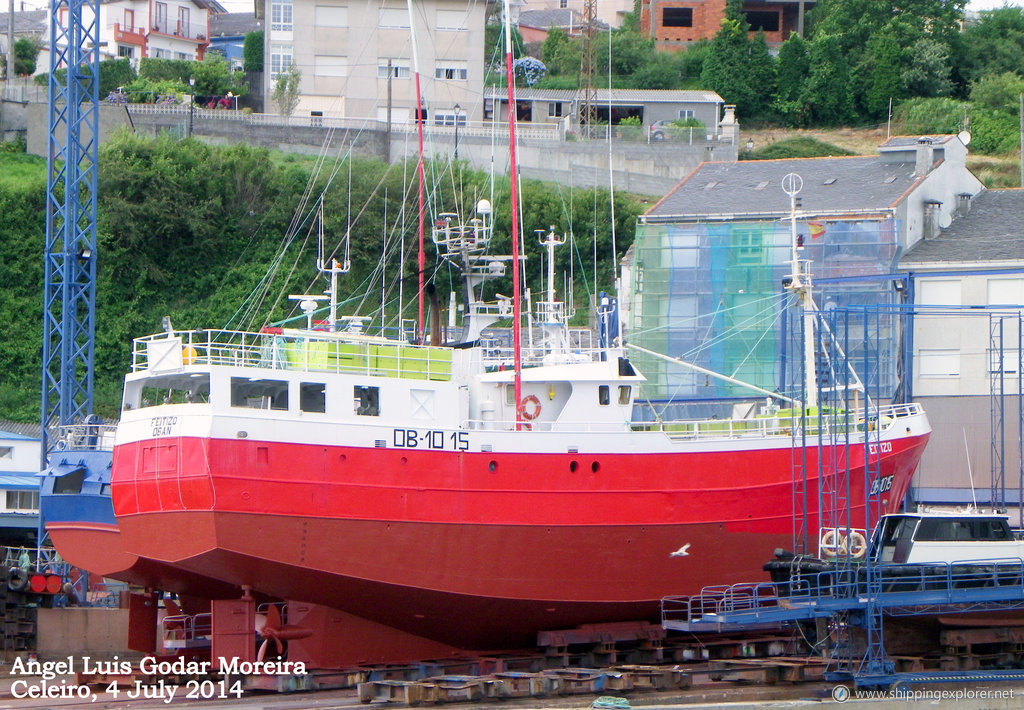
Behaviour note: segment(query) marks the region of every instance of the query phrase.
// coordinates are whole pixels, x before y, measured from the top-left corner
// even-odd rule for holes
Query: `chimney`
[[[923,136],[917,140],[916,161],[914,173],[914,177],[920,177],[926,175],[930,172],[933,162],[933,151],[931,137]]]
[[[972,195],[969,193],[959,193],[957,196],[958,200],[957,207],[957,212],[959,216],[966,216],[970,213],[972,202]]]
[[[940,222],[942,201],[934,200],[926,200],[924,203],[924,222],[922,232],[922,238],[926,239],[933,238],[939,234],[941,225]]]

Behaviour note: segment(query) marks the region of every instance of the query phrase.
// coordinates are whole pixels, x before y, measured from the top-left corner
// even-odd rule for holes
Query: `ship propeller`
[[[257,656],[257,661],[263,661],[265,657],[270,644],[273,640],[276,647],[277,656],[283,656],[286,641],[305,638],[312,635],[312,629],[290,624],[282,624],[280,612],[276,605],[271,604],[267,609],[266,622],[258,631],[260,635],[264,640],[259,649]]]

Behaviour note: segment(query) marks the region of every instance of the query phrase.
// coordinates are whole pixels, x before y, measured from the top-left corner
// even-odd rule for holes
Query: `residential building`
[[[0,544],[16,546],[34,544],[39,519],[39,480],[37,476],[40,469],[40,440],[38,436],[8,430],[6,425],[0,432]]]
[[[621,27],[624,17],[634,10],[634,5],[632,0],[594,0],[595,19],[605,27],[610,26],[616,28]],[[521,34],[523,20],[522,15],[538,11],[571,10],[576,17],[582,18],[584,14],[584,0],[529,0],[521,14],[519,23]],[[533,41],[527,39],[524,33],[524,41]]]
[[[246,35],[251,32],[263,30],[263,22],[251,12],[237,12],[212,15],[210,19],[209,32],[210,47],[208,51],[220,53],[227,59],[232,69],[239,70],[244,68],[244,43]]]
[[[997,505],[1006,505],[1014,522],[1019,522],[1022,480],[1020,427],[1022,417],[1021,328],[1024,299],[1024,190],[989,190],[972,197],[965,193],[958,201],[957,217],[938,231],[917,242],[899,261],[900,270],[910,275],[917,312],[912,336],[914,363],[913,395],[925,407],[935,432],[924,456],[912,491],[917,501],[935,505],[989,505],[993,500],[993,483],[1006,490],[995,493]]]
[[[15,43],[18,39],[27,38],[35,40],[42,45],[47,39],[48,28],[47,21],[48,14],[46,10],[23,10],[13,14]],[[0,54],[6,58],[8,51],[8,40],[11,18],[11,14],[3,11],[0,15]],[[47,71],[47,67],[41,67],[37,66],[37,71]],[[0,80],[7,77],[0,72]]]
[[[795,227],[803,242],[801,259],[810,260],[823,307],[870,306],[880,308],[877,329],[892,334],[873,350],[865,343],[853,342],[848,354],[857,372],[870,371],[875,396],[892,397],[900,384],[900,316],[894,307],[906,296],[893,282],[901,255],[921,240],[932,237],[953,220],[963,200],[982,191],[983,186],[966,167],[966,147],[956,136],[893,138],[880,147],[878,156],[703,163],[641,218],[637,229],[632,275],[629,329],[633,343],[673,357],[678,357],[774,391],[801,382],[798,358],[791,358],[799,328],[784,323],[786,296],[781,284],[792,268],[791,201],[782,181],[789,174],[801,176],[800,203]],[[749,392],[659,360],[635,357],[650,381],[644,396],[667,400],[748,397]]]
[[[437,122],[472,121],[481,119],[485,61],[484,33],[486,4],[454,0],[425,0],[414,5],[414,31],[410,32],[410,12],[406,3],[393,0],[372,0],[368,3],[351,4],[343,0],[265,0],[265,93],[272,97],[276,77],[294,64],[301,73],[301,96],[294,116],[318,115],[375,119],[403,123],[415,118],[416,100],[414,76],[418,65],[423,111],[429,120]]]
[[[617,124],[625,117],[638,117],[645,128],[657,121],[695,118],[705,125],[705,135],[695,136],[700,142],[709,136],[717,137],[726,132],[728,141],[734,141],[735,116],[733,111],[727,110],[723,113],[724,101],[716,92],[699,90],[596,89],[592,95],[597,119],[602,122]],[[572,126],[578,125],[580,106],[585,96],[582,90],[530,89],[516,89],[517,121],[532,123],[558,123],[568,119]],[[484,94],[483,119],[504,122],[508,117],[507,89],[487,88]]]
[[[655,41],[656,48],[668,50],[681,50],[703,39],[711,39],[718,31],[725,16],[726,0],[641,0],[640,20],[641,32]],[[812,0],[746,0],[741,7],[750,28],[751,33],[763,31],[769,44],[774,45],[782,44],[793,32],[803,34],[805,12],[817,4]]]
[[[585,28],[585,21],[582,15],[574,9],[552,9],[548,10],[527,10],[520,13],[517,27],[525,44],[542,43],[547,37],[548,31],[552,29],[559,29],[564,31],[571,37],[580,36]],[[597,31],[605,31],[609,30],[609,25],[602,21],[596,20],[593,27]]]
[[[98,24],[102,58],[127,58],[137,65],[143,57],[192,60],[201,60],[210,44],[209,22],[211,15],[226,11],[216,0],[101,0]],[[59,23],[63,26],[67,25],[67,7],[60,7]],[[83,5],[84,21],[88,22],[92,11],[90,5]]]

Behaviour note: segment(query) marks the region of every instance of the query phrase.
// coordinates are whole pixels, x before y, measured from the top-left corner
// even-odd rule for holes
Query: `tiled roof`
[[[945,263],[979,263],[990,264],[999,262],[1024,263],[1024,190],[1017,188],[984,191],[973,198],[969,213],[956,219],[937,236],[920,240],[901,258],[901,268],[912,268],[917,265],[926,266],[936,266]]]
[[[236,36],[242,36],[250,32],[262,29],[262,22],[255,17],[252,11],[220,14],[211,16],[209,24],[211,37]]]
[[[885,162],[878,156],[847,157],[703,163],[646,214],[651,217],[685,216],[694,217],[729,214],[789,214],[790,198],[782,189],[782,178],[791,173],[797,173],[804,181],[799,195],[803,210],[814,212],[861,212],[894,208],[920,178],[914,175],[915,162]]]
[[[34,440],[39,440],[41,435],[41,427],[39,423],[20,423],[3,420],[0,420],[0,438]]]
[[[572,28],[578,30],[583,28],[583,19],[578,11],[567,9],[550,9],[548,10],[534,10],[522,11],[519,16],[518,25],[540,29],[561,28]],[[610,27],[600,20],[595,20],[594,25],[597,30],[604,31]]]
[[[48,31],[47,18],[47,10],[27,10],[14,13],[14,31],[16,35],[23,34],[41,33]],[[3,11],[0,15],[0,34],[6,34],[9,26],[9,13]]]
[[[652,90],[630,89],[611,89],[611,103],[724,103],[723,99],[715,92],[699,90]],[[516,100],[572,101],[581,98],[581,90],[541,89],[516,88]],[[485,97],[503,99],[507,98],[507,88],[489,88],[485,90]],[[594,92],[597,103],[606,105],[609,100],[609,89],[601,89]]]

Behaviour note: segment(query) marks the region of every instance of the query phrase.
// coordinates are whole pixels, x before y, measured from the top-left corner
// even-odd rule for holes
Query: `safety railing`
[[[87,424],[64,425],[57,428],[56,447],[60,450],[87,450],[108,451],[112,450],[117,427],[113,424]]]
[[[168,651],[207,647],[211,646],[212,632],[212,616],[209,612],[193,615],[179,614],[166,616],[161,620],[163,648]]]

